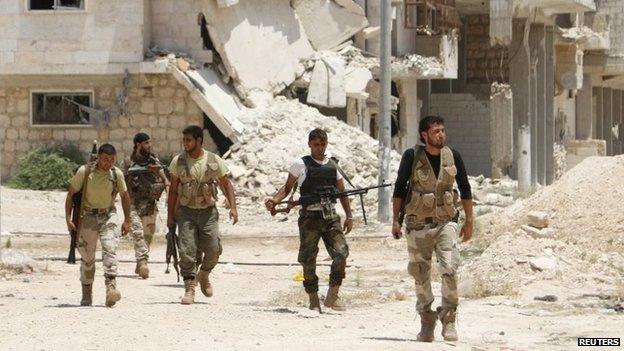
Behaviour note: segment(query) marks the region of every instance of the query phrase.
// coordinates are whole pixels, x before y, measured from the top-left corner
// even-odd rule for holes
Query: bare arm
[[[71,219],[72,215],[73,201],[73,197],[76,192],[71,186],[69,186],[67,196],[65,202],[65,216],[67,227],[69,232],[75,231],[77,229]]]
[[[473,229],[473,203],[472,199],[462,199],[462,205],[464,209],[465,215],[465,221],[464,225],[461,230],[460,236],[462,237],[462,241],[468,241],[472,237]]]
[[[238,221],[238,215],[237,211],[236,202],[235,191],[231,182],[227,176],[224,176],[218,179],[219,185],[228,201],[230,213],[230,217],[232,220],[232,224],[236,224]]]
[[[165,189],[168,189],[170,185],[170,182],[166,176],[166,175],[163,169],[161,168],[158,172],[159,177],[160,177],[165,187]]]
[[[169,189],[167,202],[168,206],[168,215],[167,224],[170,228],[175,222],[175,214],[177,202],[178,195],[179,177],[172,175],[171,183]]]
[[[345,212],[346,217],[343,230],[345,231],[345,235],[349,233],[352,229],[353,225],[353,221],[349,197],[341,197],[339,199],[342,206]],[[345,190],[344,183],[344,179],[337,180],[336,186],[339,192],[344,192]]]
[[[121,203],[122,203],[122,207],[124,214],[124,221],[122,225],[122,235],[126,235],[129,231],[130,223],[130,199],[129,195],[127,191],[123,191],[125,192],[120,193]]]
[[[296,177],[289,173],[289,174],[285,183],[277,192],[273,197],[266,200],[265,202],[265,206],[269,212],[273,215],[275,215],[275,205],[284,200],[291,192],[298,178]],[[286,210],[289,211],[289,208]]]

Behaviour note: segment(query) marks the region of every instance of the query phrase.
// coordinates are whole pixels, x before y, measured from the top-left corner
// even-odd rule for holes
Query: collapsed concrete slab
[[[327,107],[346,107],[345,72],[345,62],[343,58],[337,55],[333,56],[326,55],[320,57],[315,66],[312,75],[310,84],[308,90],[307,99],[307,103]]]
[[[351,0],[336,0],[332,1],[324,0],[295,0],[291,3],[300,20],[313,47],[317,50],[328,50],[333,49],[359,32],[368,26],[368,21],[366,17],[365,12],[360,6]]]
[[[235,143],[244,130],[244,125],[240,122],[239,117],[244,109],[237,100],[234,94],[222,81],[218,74],[211,69],[188,70],[183,72],[175,65],[169,65],[168,68],[177,81],[185,87],[190,93],[192,99],[226,137]]]
[[[368,69],[360,67],[348,67],[345,72],[345,88],[347,97],[352,98],[362,98],[366,99],[369,95],[366,89],[369,81],[373,79],[372,74]]]
[[[234,85],[241,98],[246,99],[250,92],[254,90],[266,91],[277,94],[289,85],[305,71],[300,61],[313,55],[314,51],[302,26],[288,0],[241,0],[234,6],[220,8],[214,0],[202,0],[201,5],[207,24],[209,35],[229,74],[234,81]]]

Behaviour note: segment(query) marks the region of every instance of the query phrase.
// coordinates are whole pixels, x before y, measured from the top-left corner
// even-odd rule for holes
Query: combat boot
[[[201,270],[201,268],[197,276],[201,289],[202,293],[207,297],[211,297],[213,294],[213,289],[209,280],[209,276],[210,272],[209,271]]]
[[[432,342],[434,339],[434,332],[437,320],[437,313],[433,311],[428,311],[424,312],[420,312],[421,329],[417,337],[417,341],[424,342]]]
[[[185,289],[185,293],[182,299],[181,300],[181,304],[192,304],[194,303],[195,293],[196,281],[193,277],[189,279],[185,279],[184,282]]]
[[[311,310],[315,310],[321,313],[320,301],[319,300],[318,293],[316,292],[311,292],[313,293],[308,293],[309,299],[309,309]]]
[[[443,309],[442,307],[438,307],[437,310],[438,314],[438,318],[439,318],[442,324],[442,335],[445,341],[458,341],[458,336],[457,331],[455,326],[456,316],[456,309]]]
[[[147,279],[149,276],[149,269],[147,265],[147,261],[146,259],[142,259],[138,261],[137,262],[135,273],[137,274],[143,279]]]
[[[82,306],[91,306],[92,304],[92,284],[82,284],[82,298],[80,304]]]
[[[111,307],[115,305],[121,298],[121,293],[117,290],[116,285],[116,278],[114,277],[106,277],[105,283],[106,287],[106,301],[105,303],[107,307]]]
[[[339,285],[331,286],[330,284],[324,303],[325,306],[337,311],[345,311],[346,307],[343,301],[338,295],[339,290],[340,286]]]

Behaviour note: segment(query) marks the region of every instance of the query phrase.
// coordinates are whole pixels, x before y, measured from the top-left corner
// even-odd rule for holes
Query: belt
[[[440,223],[438,222],[434,222],[434,218],[432,217],[426,217],[424,220],[424,224],[418,225],[412,228],[408,228],[411,230],[419,231],[425,229],[432,229],[437,227]]]
[[[107,214],[114,210],[114,208],[89,208],[85,207],[84,209],[85,213],[94,215],[103,214]]]

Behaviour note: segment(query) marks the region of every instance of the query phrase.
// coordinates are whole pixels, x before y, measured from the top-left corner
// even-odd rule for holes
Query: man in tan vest
[[[464,165],[459,153],[445,145],[446,139],[444,120],[437,116],[426,116],[420,122],[419,127],[420,139],[424,146],[419,145],[405,151],[400,164],[393,197],[393,219],[392,234],[397,239],[403,235],[400,220],[402,211],[405,217],[409,258],[408,271],[415,279],[417,299],[417,309],[421,319],[421,330],[417,337],[418,341],[429,342],[434,341],[434,329],[438,318],[442,324],[442,335],[446,341],[458,341],[455,323],[458,299],[456,272],[459,265],[458,232],[463,241],[471,239],[473,224],[472,196]],[[441,274],[442,306],[435,311],[431,309],[434,298],[431,288],[430,272],[432,252],[435,251]],[[459,197],[453,186],[457,182],[466,219],[460,233],[457,222]]]
[[[213,289],[209,279],[209,274],[216,265],[222,250],[219,234],[218,220],[219,216],[216,208],[217,194],[217,187],[222,189],[229,205],[229,216],[235,225],[238,220],[234,188],[226,176],[228,172],[225,162],[217,155],[202,148],[203,134],[201,127],[191,125],[182,130],[184,151],[173,158],[169,168],[172,176],[168,200],[168,227],[177,223],[179,230],[180,273],[184,279],[185,293],[181,301],[182,304],[194,304],[196,282],[199,281],[202,293],[208,297],[213,296]],[[199,253],[203,253],[203,259],[199,262],[200,268],[198,273],[196,259]]]
[[[117,212],[115,206],[116,195],[120,193],[124,215],[124,220],[121,227],[121,235],[128,234],[130,223],[130,200],[122,171],[114,166],[116,157],[116,149],[110,144],[103,144],[98,151],[96,163],[80,167],[75,175],[69,180],[70,184],[65,204],[65,208],[67,227],[70,232],[78,229],[78,235],[77,248],[81,256],[80,279],[82,283],[82,295],[81,306],[92,306],[92,288],[95,272],[95,259],[96,249],[98,238],[101,243],[102,249],[102,261],[105,278],[106,292],[106,306],[111,307],[122,298],[116,286],[116,280],[118,264],[116,250],[120,242]],[[79,229],[71,222],[72,203],[73,195],[82,190],[82,200]]]

